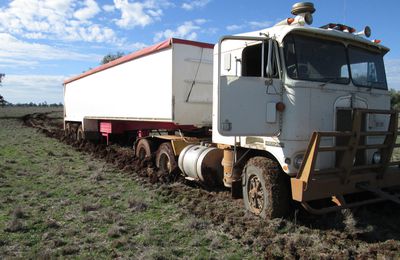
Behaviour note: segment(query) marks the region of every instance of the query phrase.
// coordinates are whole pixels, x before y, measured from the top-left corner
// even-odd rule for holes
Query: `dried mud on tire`
[[[255,254],[268,258],[300,258],[304,259],[315,258],[331,259],[354,258],[375,258],[379,257],[400,258],[400,207],[388,202],[322,216],[314,216],[307,213],[298,207],[285,219],[262,220],[245,211],[242,200],[236,200],[232,199],[229,191],[221,189],[213,190],[207,190],[194,183],[186,182],[179,173],[173,174],[168,174],[158,171],[150,161],[138,161],[135,157],[132,149],[114,145],[108,146],[86,142],[80,142],[74,141],[64,136],[63,127],[61,123],[50,117],[48,113],[26,115],[22,119],[26,126],[34,127],[49,137],[57,139],[81,151],[103,159],[119,168],[138,182],[160,194],[167,200],[175,203],[198,218],[197,222],[192,224],[192,229],[216,229],[224,231],[228,238],[236,240],[245,247],[251,248]]]

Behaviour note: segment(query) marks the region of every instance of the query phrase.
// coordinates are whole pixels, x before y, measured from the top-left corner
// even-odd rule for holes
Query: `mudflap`
[[[237,199],[239,199],[243,197],[242,182],[241,178],[240,180],[236,180],[232,181],[231,194],[232,198]]]

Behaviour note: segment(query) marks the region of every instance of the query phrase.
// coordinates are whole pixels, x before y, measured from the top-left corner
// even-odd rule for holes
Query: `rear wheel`
[[[161,171],[171,173],[177,170],[177,163],[175,155],[173,151],[173,148],[170,142],[166,142],[162,144],[161,144],[156,154],[156,165]]]
[[[140,159],[139,160],[151,159],[154,151],[154,144],[151,140],[143,138],[139,140],[136,147],[135,152],[136,157]]]
[[[79,142],[83,141],[85,139],[85,135],[83,130],[82,125],[80,125],[77,130],[76,135],[76,140]]]
[[[72,132],[71,128],[71,124],[70,123],[66,123],[65,126],[65,131],[64,129],[65,136],[69,137],[71,134],[71,130]]]
[[[268,158],[262,157],[254,157],[249,160],[244,168],[242,180],[243,196],[245,206],[247,210],[263,218],[275,218],[287,215],[289,208],[289,194],[288,178],[280,169],[278,163]]]

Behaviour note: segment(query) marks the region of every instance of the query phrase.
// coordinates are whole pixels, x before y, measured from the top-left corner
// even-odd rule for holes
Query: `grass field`
[[[252,251],[231,240],[220,230],[212,228],[211,224],[188,214],[176,205],[170,202],[158,193],[141,186],[128,175],[103,162],[76,151],[70,147],[55,140],[48,138],[31,128],[23,127],[20,121],[2,119],[0,123],[0,256],[30,258],[54,256],[95,257],[108,258],[121,256],[125,257],[167,259],[179,257],[215,258],[252,258]]]
[[[18,118],[28,114],[37,113],[43,113],[56,111],[57,113],[52,114],[58,117],[62,117],[62,115],[63,107],[11,107],[5,106],[7,107],[0,107],[0,118],[6,119],[7,118]]]
[[[298,209],[286,219],[261,220],[244,212],[242,200],[233,200],[227,191],[208,191],[183,182],[161,183],[152,184],[148,178],[144,178],[129,167],[123,170],[109,154],[114,150],[131,155],[131,149],[111,146],[102,148],[95,153],[79,145],[70,145],[55,138],[51,138],[31,127],[26,127],[18,117],[26,113],[50,111],[4,111],[0,112],[7,116],[0,118],[0,258],[97,258],[172,259],[255,259],[265,258],[292,259],[348,259],[396,259],[400,258],[400,206],[390,202],[322,216],[313,216]],[[55,128],[61,121],[62,111],[49,114]]]

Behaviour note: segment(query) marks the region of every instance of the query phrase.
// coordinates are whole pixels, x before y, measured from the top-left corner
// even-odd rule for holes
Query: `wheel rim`
[[[68,136],[69,136],[71,132],[70,125],[68,124],[66,124],[65,131],[65,135]]]
[[[258,177],[254,175],[249,178],[248,187],[248,199],[251,210],[252,211],[256,214],[260,214],[263,208],[264,204],[264,194],[261,183]]]
[[[169,172],[168,173],[171,171],[171,164],[168,156],[164,153],[160,155],[159,164],[159,169],[165,172]]]
[[[138,152],[138,156],[139,160],[144,160],[146,157],[146,152],[144,148],[140,148]]]
[[[81,131],[78,131],[77,136],[77,141],[82,141],[83,139]]]

